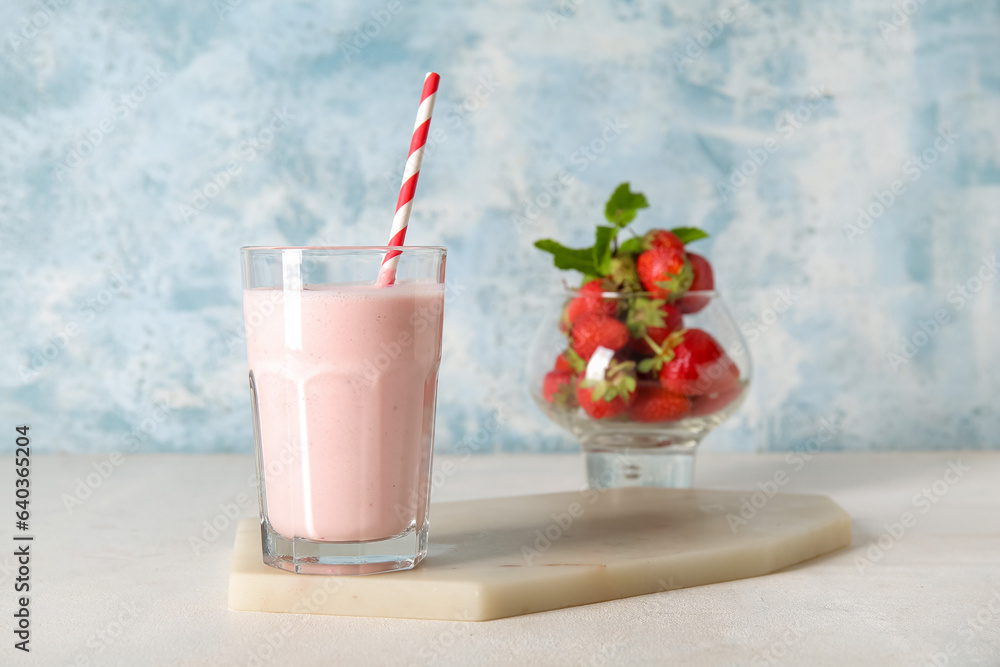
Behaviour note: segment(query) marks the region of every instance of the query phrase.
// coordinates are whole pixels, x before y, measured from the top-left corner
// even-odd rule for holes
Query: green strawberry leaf
[[[667,304],[666,300],[655,299],[649,301],[647,321],[647,325],[659,328],[666,327],[666,312],[661,308]]]
[[[637,271],[636,263],[632,255],[619,253],[611,257],[609,265],[609,272],[607,277],[616,292],[638,292],[643,290]]]
[[[689,289],[693,281],[693,271],[689,262],[686,258],[680,271],[675,274],[667,273],[664,280],[654,282],[657,286],[667,291],[672,298],[680,295]]]
[[[601,226],[596,227],[595,244],[592,249],[593,253],[593,265],[599,275],[604,276],[610,272],[612,255],[611,248],[611,244],[617,233],[618,229],[613,227]]]
[[[638,339],[643,338],[646,334],[647,330],[646,323],[640,319],[634,319],[630,311],[626,322],[626,326],[630,333],[631,337]]]
[[[627,401],[630,395],[635,392],[637,387],[636,380],[634,373],[635,364],[631,361],[612,363],[606,370],[606,379],[602,382],[607,388],[605,394],[605,400],[611,401],[619,397]]]
[[[568,348],[565,353],[565,357],[573,371],[578,374],[583,373],[586,367],[586,362],[576,351],[571,348]]]
[[[649,206],[644,194],[632,192],[627,182],[618,186],[606,204],[605,215],[611,226],[601,225],[597,227],[594,246],[588,248],[576,249],[567,247],[551,239],[543,239],[535,242],[534,246],[553,255],[553,262],[556,267],[563,270],[575,270],[581,272],[588,280],[607,276],[612,271],[612,260],[618,251],[615,241],[618,231],[628,225],[636,216],[638,210]],[[642,251],[642,241],[638,237],[624,242],[622,252],[629,254],[637,254]]]
[[[675,235],[685,244],[701,239],[709,237],[709,234],[700,229],[692,227],[679,227],[669,230]]]
[[[648,373],[659,365],[661,366],[663,364],[658,364],[658,359],[655,357],[642,359],[638,364],[638,370],[643,373]]]
[[[647,327],[663,328],[666,324],[665,312],[661,309],[667,302],[661,299],[648,299],[640,297],[634,299],[631,304],[626,319],[626,326],[634,338],[643,338],[647,332]]]
[[[535,247],[552,254],[554,264],[558,269],[579,271],[587,275],[593,275],[597,273],[594,264],[594,248],[578,249],[569,248],[551,239],[544,239],[535,242]]]
[[[639,254],[644,250],[642,237],[634,237],[624,242],[619,245],[619,254],[627,253],[630,254]]]
[[[606,219],[617,228],[622,228],[628,225],[636,216],[638,210],[649,206],[645,196],[640,193],[631,192],[629,183],[625,182],[619,185],[606,203],[605,212]]]

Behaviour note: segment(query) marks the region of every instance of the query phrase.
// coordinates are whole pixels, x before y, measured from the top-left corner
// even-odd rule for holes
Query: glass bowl
[[[744,337],[716,291],[689,291],[672,301],[644,293],[603,292],[598,305],[593,294],[570,289],[558,294],[536,332],[528,358],[528,375],[533,399],[550,419],[570,431],[579,441],[586,458],[588,484],[593,488],[624,486],[691,487],[693,479],[694,454],[703,437],[737,411],[747,394],[752,372],[751,361]],[[623,325],[629,341],[621,348]]]

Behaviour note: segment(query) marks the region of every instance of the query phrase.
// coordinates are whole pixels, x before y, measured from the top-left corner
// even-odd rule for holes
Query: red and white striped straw
[[[437,73],[431,72],[426,75],[411,140],[408,157],[405,165],[399,194],[388,246],[399,246],[403,245],[429,129],[440,77]],[[386,286],[394,283],[397,263],[401,251],[388,251],[383,261],[377,282],[377,286]]]

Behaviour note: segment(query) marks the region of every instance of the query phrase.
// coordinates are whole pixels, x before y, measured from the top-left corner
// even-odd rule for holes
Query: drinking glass
[[[445,248],[408,246],[404,247],[242,247],[244,302],[253,424],[257,461],[263,560],[273,567],[306,574],[366,574],[413,568],[425,556],[428,535],[429,491],[444,300]],[[399,253],[395,284],[376,286],[380,264],[388,252]]]

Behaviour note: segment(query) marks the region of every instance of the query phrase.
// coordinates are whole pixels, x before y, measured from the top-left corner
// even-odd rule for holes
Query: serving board
[[[433,504],[428,556],[415,570],[353,577],[292,574],[262,563],[259,522],[250,518],[239,523],[230,574],[229,607],[234,610],[474,621],[482,621],[763,575],[850,545],[851,517],[831,500],[823,496],[778,494],[769,498],[761,492],[734,492],[687,489],[622,488]]]

